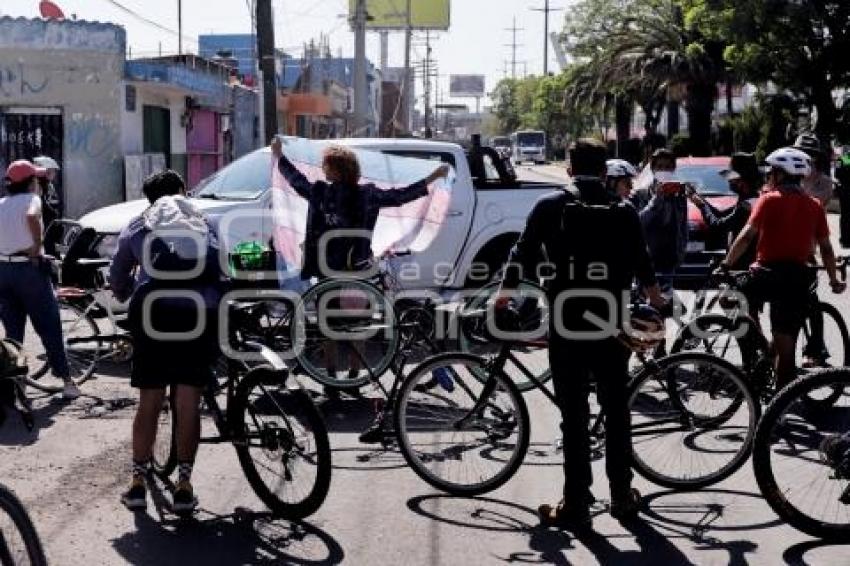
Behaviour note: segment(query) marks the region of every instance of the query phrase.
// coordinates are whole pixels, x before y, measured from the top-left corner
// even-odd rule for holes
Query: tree
[[[850,50],[850,2],[843,0],[681,0],[685,10],[686,21],[705,36],[727,44],[723,54],[726,62],[747,81],[764,84],[769,82],[797,96],[817,111],[816,132],[823,141],[831,140],[836,131],[841,113],[832,94],[837,90],[850,85],[850,59],[847,55]]]
[[[576,5],[572,18],[568,19],[564,34],[573,54],[585,58],[584,68],[568,92],[579,100],[610,100],[611,96],[622,103],[623,97],[637,101],[645,112],[647,135],[655,132],[658,119],[668,98],[683,99],[689,118],[692,147],[695,154],[709,154],[711,145],[711,120],[717,93],[717,83],[724,78],[723,44],[702,36],[697,28],[686,26],[679,4],[673,0],[584,0]]]

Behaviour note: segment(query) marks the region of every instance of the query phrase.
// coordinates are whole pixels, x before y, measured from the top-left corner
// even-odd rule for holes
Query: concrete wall
[[[123,167],[121,135],[121,108],[124,102],[123,79],[126,37],[124,29],[115,25],[74,21],[54,21],[0,18],[0,106],[15,106],[61,108],[64,121],[64,181],[67,215],[77,216],[104,205],[123,200]]]

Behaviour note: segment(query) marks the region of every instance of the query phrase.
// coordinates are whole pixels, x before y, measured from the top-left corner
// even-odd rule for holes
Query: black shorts
[[[191,340],[166,340],[150,336],[139,323],[141,319],[136,310],[131,307],[131,332],[134,343],[134,352],[131,375],[131,386],[140,389],[160,389],[173,385],[184,385],[202,388],[206,387],[213,378],[212,367],[220,355],[216,312],[207,310],[206,322],[199,337]],[[151,324],[156,331],[172,333],[192,331],[198,324],[198,315],[193,305],[172,304],[161,308],[153,307],[151,313]]]
[[[741,288],[750,303],[751,312],[758,312],[766,302],[770,304],[771,331],[783,334],[796,336],[806,319],[811,301],[811,291],[816,282],[815,273],[809,266],[793,263],[775,263],[751,268],[748,279]]]

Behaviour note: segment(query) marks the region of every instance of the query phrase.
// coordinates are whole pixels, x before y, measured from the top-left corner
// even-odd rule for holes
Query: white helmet
[[[768,155],[765,161],[768,165],[778,168],[784,171],[789,175],[803,177],[807,176],[811,173],[812,167],[811,159],[807,154],[800,150],[792,147],[784,147],[777,150]]]
[[[627,161],[620,159],[611,159],[606,162],[607,170],[607,176],[610,178],[626,177],[631,178],[636,177],[638,173],[634,166]]]
[[[50,157],[46,156],[41,156],[33,158],[33,163],[39,167],[50,170],[54,170],[59,171],[61,168],[55,160]]]

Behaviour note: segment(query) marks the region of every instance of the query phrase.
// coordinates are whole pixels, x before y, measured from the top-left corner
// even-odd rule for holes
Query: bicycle
[[[51,223],[51,230],[64,232],[55,247],[60,254],[59,259],[51,259],[60,284],[56,289],[60,318],[67,357],[74,382],[79,386],[92,377],[100,361],[108,359],[116,363],[127,363],[132,359],[133,351],[132,339],[125,328],[126,316],[117,313],[103,271],[112,263],[109,259],[93,257],[98,235],[90,228],[84,228],[74,221],[58,220]],[[27,384],[39,390],[49,393],[61,392],[63,385],[57,379],[55,383],[43,379],[50,371],[43,345],[38,339],[29,349],[31,359],[41,362],[34,365],[32,373],[26,379]],[[106,328],[102,328],[98,321],[104,321],[108,324]]]
[[[769,401],[775,393],[776,376],[773,365],[770,343],[758,322],[744,310],[738,298],[743,282],[748,273],[739,271],[711,277],[720,291],[706,309],[719,305],[725,309],[724,313],[711,313],[698,315],[681,329],[671,348],[671,352],[699,350],[712,353],[730,361],[743,370],[755,394],[765,402]],[[831,337],[827,346],[831,357],[837,359],[839,366],[850,366],[850,333],[841,314],[833,305],[817,300],[813,289],[810,310],[798,340],[798,359],[813,336],[812,320],[817,318],[811,313],[816,309],[824,321],[823,338]],[[812,399],[813,403],[828,406],[838,398],[838,393],[821,399]],[[846,273],[850,258],[839,258],[839,269],[842,279],[846,279]]]
[[[395,423],[399,448],[413,472],[433,487],[454,495],[480,495],[500,487],[516,473],[528,450],[530,435],[529,413],[521,392],[505,371],[506,361],[522,368],[511,343],[503,343],[497,355],[485,357],[464,353],[444,353],[425,360],[405,379],[398,394]],[[726,361],[704,353],[686,352],[654,361],[638,351],[644,366],[633,374],[627,390],[632,418],[633,467],[639,474],[658,485],[673,489],[695,489],[719,482],[738,470],[748,457],[760,410],[739,370]],[[591,423],[590,434],[600,443],[604,437],[604,413],[600,410]],[[532,372],[524,372],[525,377],[554,404],[557,399]],[[674,447],[682,447],[693,469],[682,470],[683,455],[674,453]],[[423,387],[436,376],[440,376],[438,388]]]
[[[222,383],[212,375],[203,395],[203,403],[214,422],[218,435],[200,438],[202,444],[231,443],[235,448],[240,465],[250,486],[258,497],[275,514],[288,519],[299,519],[309,516],[320,508],[329,491],[332,465],[328,432],[324,421],[310,394],[296,382],[291,386],[293,378],[280,358],[265,346],[242,339],[236,326],[231,342],[237,342],[244,351],[253,351],[265,360],[264,364],[251,367],[233,360]],[[161,414],[158,438],[154,452],[154,473],[166,481],[177,467],[176,442],[176,422],[171,408],[175,406],[172,390]],[[251,304],[235,304],[231,309],[235,316],[250,310]],[[225,395],[226,405],[222,410],[217,398],[221,394]],[[304,483],[303,487],[294,483],[300,481]]]
[[[753,468],[758,485],[764,498],[777,515],[792,526],[811,536],[842,542],[850,542],[850,368],[834,368],[814,372],[793,382],[777,394],[767,408],[756,432],[753,453]],[[839,392],[836,402],[826,409],[812,407],[808,399],[834,395],[835,391]]]
[[[47,561],[43,547],[36,529],[24,506],[12,491],[0,484],[0,564],[14,566],[47,566]]]
[[[409,251],[388,251],[373,262],[374,275],[363,279],[355,271],[350,278],[333,278],[317,283],[305,292],[290,318],[288,344],[294,352],[298,371],[302,371],[319,384],[339,390],[356,391],[386,373],[397,358],[403,343],[412,346],[409,336],[417,328],[416,334],[433,340],[436,306],[430,298],[420,301],[413,298],[397,297],[401,292],[401,287],[391,268],[391,260],[409,255]],[[338,364],[348,368],[348,375],[344,377],[337,376]]]

